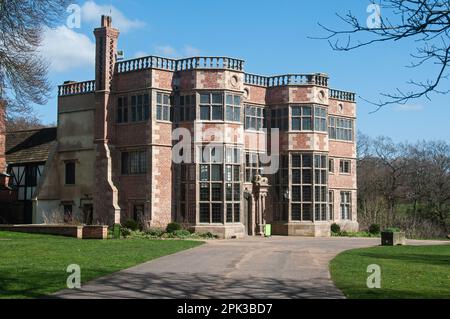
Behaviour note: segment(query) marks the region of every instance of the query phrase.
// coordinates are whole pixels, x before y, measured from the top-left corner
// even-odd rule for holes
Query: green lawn
[[[351,250],[341,253],[330,262],[330,269],[331,275],[337,287],[341,289],[348,298],[450,298],[450,245],[438,245],[434,246],[384,246]],[[369,264],[378,264],[381,269],[381,288],[367,289],[366,280],[370,274],[366,272]]]
[[[18,298],[39,297],[66,288],[66,279],[70,274],[66,272],[67,266],[71,264],[78,264],[81,269],[81,281],[84,282],[156,258],[201,245],[200,241],[176,240],[147,240],[143,239],[111,240],[84,240],[55,236],[5,232],[0,231],[0,298]]]

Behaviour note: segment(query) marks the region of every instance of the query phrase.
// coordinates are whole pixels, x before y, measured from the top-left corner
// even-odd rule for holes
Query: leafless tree
[[[17,115],[26,116],[31,113],[31,104],[45,104],[49,96],[50,85],[47,77],[48,63],[38,54],[37,50],[42,42],[43,30],[47,27],[52,27],[59,19],[64,12],[69,0],[0,0],[0,97],[7,102],[7,118],[10,119]]]
[[[363,149],[358,151],[357,167],[358,171],[358,218],[363,228],[375,223],[382,227],[395,226],[406,230],[409,236],[424,237],[437,237],[444,236],[448,233],[450,224],[450,144],[443,141],[421,141],[414,144],[408,143],[395,143],[387,137],[370,138],[358,133],[358,147]]]
[[[397,88],[393,93],[382,93],[379,102],[367,101],[378,106],[377,110],[383,106],[390,104],[406,104],[408,101],[422,97],[430,98],[430,93],[449,93],[448,86],[442,85],[448,78],[447,70],[450,65],[450,1],[446,0],[380,0],[381,15],[377,15],[378,21],[373,25],[359,19],[350,11],[345,15],[336,14],[349,28],[345,30],[335,30],[320,24],[329,34],[325,37],[333,49],[339,51],[348,51],[382,42],[388,42],[394,45],[401,41],[412,40],[416,45],[416,51],[410,53],[412,60],[410,67],[416,68],[427,65],[437,65],[438,69],[433,79],[421,80],[411,80],[407,83],[412,87],[408,92]]]
[[[23,130],[36,129],[45,127],[45,126],[39,118],[31,114],[32,115],[25,116],[21,116],[19,115],[9,119],[6,123],[6,130],[9,131],[18,131]]]

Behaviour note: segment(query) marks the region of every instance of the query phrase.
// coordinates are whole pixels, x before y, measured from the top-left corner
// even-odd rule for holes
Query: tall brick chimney
[[[6,154],[5,156],[6,148],[6,120],[5,116],[6,110],[6,102],[0,98],[0,189],[4,188],[8,186],[8,177],[6,170],[7,170],[6,163]]]
[[[118,204],[118,191],[113,182],[112,169],[111,149],[109,143],[109,139],[111,135],[114,121],[112,110],[114,103],[110,96],[111,87],[113,83],[113,79],[115,67],[119,31],[112,27],[112,20],[110,16],[101,16],[101,27],[94,30],[94,34],[96,38],[96,52],[95,75],[96,90],[95,95],[95,133],[94,142],[96,146],[95,174],[94,205],[94,222],[109,225],[120,223],[120,208]]]

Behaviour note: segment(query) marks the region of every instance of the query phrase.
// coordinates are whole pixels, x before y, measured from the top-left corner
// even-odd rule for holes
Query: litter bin
[[[270,237],[271,235],[271,224],[265,224],[264,227],[264,236],[266,237]]]

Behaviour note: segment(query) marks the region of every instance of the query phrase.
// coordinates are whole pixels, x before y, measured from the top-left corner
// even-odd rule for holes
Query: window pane
[[[309,155],[304,154],[303,156],[302,154],[302,166],[305,167],[312,167],[312,157],[313,156]]]
[[[240,184],[238,183],[234,183],[234,201],[239,201],[240,199]]]
[[[215,120],[223,120],[223,115],[222,106],[213,106],[212,109],[212,119]]]
[[[303,201],[306,202],[311,202],[312,200],[312,190],[311,186],[303,186]]]
[[[211,192],[212,190],[211,199],[213,201],[222,201],[222,184],[220,183],[212,183],[211,186]]]
[[[291,218],[295,221],[300,221],[301,219],[301,204],[292,204],[291,208],[292,214]]]
[[[301,107],[297,106],[293,106],[295,107],[292,107],[292,116],[301,116]]]
[[[222,205],[220,204],[212,204],[212,222],[215,223],[222,223]]]
[[[232,121],[233,119],[233,107],[227,105],[226,110],[226,120],[228,121]]]
[[[203,181],[209,181],[209,166],[207,165],[200,165],[200,180]]]
[[[231,183],[226,183],[226,200],[228,201],[232,201],[233,188],[233,184]]]
[[[240,122],[240,112],[241,108],[239,107],[235,107],[234,110],[234,116],[233,120],[237,122]]]
[[[292,183],[295,184],[300,184],[301,182],[301,174],[299,169],[296,169],[292,170]]]
[[[210,115],[209,106],[205,106],[201,105],[200,108],[200,119],[203,120],[210,120]]]
[[[312,220],[312,209],[311,204],[303,204],[303,216],[302,220],[305,221]]]
[[[303,108],[302,106],[303,116],[310,116],[312,114],[311,107],[309,106],[304,106]]]
[[[292,121],[292,130],[300,130],[301,128],[301,119],[299,118],[293,118]]]
[[[223,103],[223,99],[222,94],[212,94],[212,103],[215,104],[221,104]]]
[[[301,187],[299,186],[292,186],[292,201],[299,202],[301,201]]]
[[[208,223],[210,222],[209,217],[209,211],[210,207],[209,204],[203,203],[201,203],[200,206],[200,214],[199,219],[201,223]]]
[[[211,165],[211,180],[214,181],[222,181],[222,173],[221,168],[222,170],[222,165]]]
[[[234,204],[234,221],[235,223],[240,222],[240,204]]]
[[[200,97],[200,103],[209,104],[210,102],[210,95],[208,94],[201,94]]]
[[[301,167],[301,155],[297,154],[293,154],[292,157],[292,167]]]
[[[209,195],[209,184],[207,183],[201,183],[200,186],[200,200],[203,201],[208,201],[210,200]]]
[[[157,113],[156,117],[158,120],[162,120],[162,106],[158,105],[157,108]]]
[[[311,118],[302,118],[302,130],[312,130],[312,123]]]

